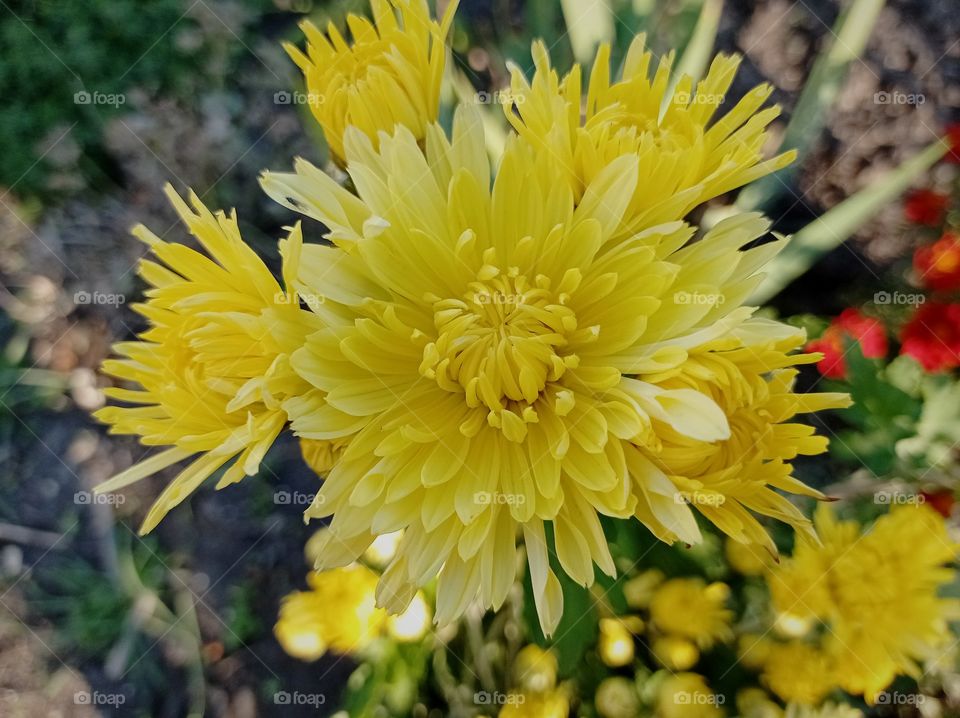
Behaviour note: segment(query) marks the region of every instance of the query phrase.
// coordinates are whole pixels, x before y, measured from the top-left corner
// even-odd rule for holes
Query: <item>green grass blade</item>
[[[668,91],[665,95],[665,104],[667,104],[679,79],[684,75],[688,75],[694,80],[694,85],[701,79],[713,57],[716,39],[723,8],[723,0],[704,0],[699,16],[689,41],[674,69],[674,73]]]
[[[569,38],[576,61],[589,64],[599,44],[605,42],[613,42],[615,38],[615,16],[610,4],[611,0],[561,0],[561,5]]]
[[[949,146],[945,141],[938,141],[894,170],[839,204],[799,231],[783,251],[767,267],[767,276],[748,303],[758,305],[764,304],[794,280],[802,275],[825,254],[839,246],[882,208],[895,199],[911,184],[914,179],[939,161],[948,150]]]
[[[884,4],[885,0],[855,0],[848,10],[842,14],[831,32],[833,40],[816,60],[787,127],[781,146],[788,149],[796,148],[801,158],[821,133],[829,110],[833,105],[845,81],[850,64],[861,56]],[[796,163],[774,175],[768,176],[740,192],[736,206],[743,211],[765,208],[789,186],[798,167]]]

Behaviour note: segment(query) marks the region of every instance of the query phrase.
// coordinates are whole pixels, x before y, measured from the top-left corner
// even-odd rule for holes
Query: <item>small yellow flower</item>
[[[404,612],[398,615],[389,615],[386,622],[386,633],[393,639],[400,642],[412,642],[419,641],[430,630],[432,615],[432,611],[422,592],[418,592]]]
[[[445,42],[459,0],[449,2],[441,23],[432,20],[426,0],[370,0],[374,22],[352,14],[346,19],[354,42],[350,45],[331,22],[325,35],[307,20],[300,25],[308,40],[306,54],[287,42],[284,47],[303,73],[307,91],[306,100],[314,116],[321,126],[334,159],[342,166],[345,161],[343,138],[347,126],[355,126],[376,144],[379,132],[393,133],[397,124],[404,126],[422,140],[429,124],[436,121],[446,54]]]
[[[765,658],[762,679],[763,683],[784,701],[800,703],[806,705],[817,705],[835,686],[840,677],[831,673],[831,667],[827,656],[815,646],[799,641],[771,644]]]
[[[594,704],[601,718],[635,718],[639,713],[639,699],[636,687],[631,681],[623,677],[611,677],[603,680],[597,688],[594,699]]]
[[[728,562],[733,569],[744,576],[760,576],[774,563],[770,554],[761,545],[744,543],[728,538],[725,542],[725,554]]]
[[[514,660],[513,669],[514,680],[523,690],[533,692],[544,692],[554,688],[556,684],[558,665],[557,659],[553,652],[532,644],[522,648]]]
[[[744,688],[737,692],[736,702],[739,717],[746,718],[783,718],[783,709],[774,701],[770,697],[767,692],[759,688]]]
[[[619,667],[627,665],[633,661],[635,650],[633,635],[619,619],[609,618],[602,618],[599,623],[598,653],[601,659],[609,667]]]
[[[386,613],[375,605],[376,574],[362,566],[356,565],[320,573],[314,572],[308,576],[309,591],[295,592],[285,597],[281,605],[279,618],[274,630],[276,637],[287,653],[303,660],[314,661],[329,650],[343,654],[353,653],[362,649],[377,637],[386,619]]]
[[[300,309],[299,302],[280,286],[257,255],[241,238],[235,214],[211,213],[192,192],[190,208],[169,185],[165,190],[177,212],[208,254],[162,240],[141,225],[133,233],[148,245],[156,260],[141,259],[139,274],[149,285],[146,302],[133,307],[151,324],[138,341],[120,342],[113,349],[123,358],[104,361],[103,372],[140,387],[106,389],[106,395],[135,407],[108,406],[95,413],[96,418],[110,425],[110,433],[139,435],[144,445],[171,447],[134,465],[98,487],[98,491],[115,491],[191,456],[200,455],[169,483],[148,513],[140,531],[146,533],[220,467],[228,466],[216,485],[219,489],[256,473],[265,454],[288,421],[284,402],[292,396],[320,402],[320,395],[292,370],[289,357],[307,335],[322,326],[314,314]],[[285,245],[283,274],[288,290],[299,268],[300,228],[296,226]]]
[[[960,601],[938,596],[939,587],[954,582],[956,571],[948,566],[956,558],[957,546],[948,536],[943,518],[927,506],[901,506],[876,521],[871,531],[864,533],[855,521],[838,521],[827,506],[822,506],[816,516],[816,526],[823,545],[803,541],[792,557],[767,577],[775,607],[780,613],[809,622],[824,622],[828,627],[820,646],[840,687],[852,694],[862,694],[871,702],[899,674],[918,675],[922,662],[934,657],[951,640],[947,622],[957,617]]]
[[[503,707],[498,714],[499,718],[569,718],[570,710],[570,701],[569,692],[565,687],[561,687],[540,693],[534,692],[513,693],[507,696]]]
[[[715,642],[728,640],[733,637],[730,626],[734,613],[725,607],[730,589],[723,583],[706,584],[701,578],[678,578],[668,580],[657,589],[650,604],[650,615],[652,623],[663,633],[688,638],[704,649],[711,647]]]
[[[739,636],[737,642],[738,663],[751,670],[761,670],[769,653],[770,648],[774,645],[774,641],[765,634],[745,633]]]
[[[666,676],[658,690],[656,712],[657,718],[721,718],[724,714],[722,706],[724,697],[713,693],[703,676],[693,673],[678,673]]]
[[[772,85],[760,85],[749,92],[725,115],[716,117],[741,61],[738,56],[718,56],[694,91],[690,77],[682,76],[671,95],[667,93],[675,53],[664,56],[651,79],[652,52],[645,49],[645,35],[634,39],[623,65],[622,79],[611,81],[610,45],[600,46],[589,81],[585,114],[581,115],[581,68],[577,66],[561,81],[551,65],[545,44],[536,41],[531,49],[537,71],[529,84],[518,68],[513,73],[511,91],[517,102],[504,110],[519,134],[555,161],[561,176],[567,177],[577,197],[615,159],[629,153],[638,158],[640,179],[624,212],[623,233],[629,233],[682,217],[702,202],[742,186],[790,164],[797,155],[792,150],[764,162],[762,151],[768,139],[767,127],[779,114],[778,106],[760,110],[772,92]]]
[[[657,588],[665,579],[663,572],[657,569],[651,569],[643,572],[625,582],[623,586],[624,595],[628,606],[634,609],[647,608]]]
[[[673,671],[686,671],[693,667],[699,659],[700,653],[696,645],[688,639],[676,636],[662,636],[655,639],[651,646],[651,651],[655,659],[664,667]]]

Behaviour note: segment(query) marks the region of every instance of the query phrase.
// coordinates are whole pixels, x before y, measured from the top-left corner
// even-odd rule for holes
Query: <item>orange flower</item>
[[[921,306],[901,332],[901,353],[913,357],[929,372],[945,371],[960,366],[960,304],[950,304],[930,302]]]
[[[881,358],[886,356],[888,348],[886,333],[883,326],[879,320],[865,316],[856,309],[848,308],[843,311],[830,325],[819,339],[809,342],[806,348],[807,352],[820,352],[825,355],[817,364],[817,368],[824,377],[835,379],[844,378],[846,374],[846,364],[844,358],[846,341],[851,340],[858,342],[863,355],[868,358]]]
[[[910,223],[936,227],[942,222],[950,199],[947,195],[928,189],[918,189],[908,194],[904,203],[904,215]]]
[[[951,233],[946,233],[935,243],[919,248],[915,253],[913,262],[915,270],[919,274],[921,283],[934,290],[941,291],[949,291],[960,289],[960,237]]]

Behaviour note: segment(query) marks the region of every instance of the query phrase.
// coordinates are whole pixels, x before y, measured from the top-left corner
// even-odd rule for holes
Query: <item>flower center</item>
[[[486,405],[492,412],[506,409],[511,401],[528,407],[536,401],[548,383],[556,381],[569,369],[578,365],[578,356],[562,353],[569,336],[578,327],[574,312],[566,304],[569,296],[564,287],[553,288],[550,278],[538,274],[532,281],[513,266],[506,271],[487,263],[461,297],[445,299],[432,297],[437,340],[425,346],[420,370],[422,375],[434,379],[445,390],[464,393],[468,407]]]

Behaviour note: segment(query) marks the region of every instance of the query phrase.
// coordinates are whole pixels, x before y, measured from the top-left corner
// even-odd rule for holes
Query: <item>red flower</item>
[[[960,237],[950,233],[946,233],[936,243],[918,248],[914,255],[914,268],[919,275],[921,283],[930,288],[939,291],[951,291],[960,288]]]
[[[918,189],[908,194],[904,203],[904,214],[907,220],[915,224],[925,225],[934,227],[940,225],[944,217],[949,199],[947,195],[928,189]]]
[[[846,349],[846,342],[852,339],[859,343],[861,351],[866,358],[881,358],[887,355],[888,348],[887,337],[883,326],[879,320],[865,316],[855,309],[848,308],[832,321],[819,339],[809,342],[806,348],[807,352],[823,352],[824,358],[817,363],[817,368],[824,377],[837,379],[845,377],[847,371],[844,356]]]
[[[901,333],[901,353],[913,357],[930,373],[952,369],[960,365],[960,304],[949,304],[934,302],[928,302],[919,308]]]
[[[953,163],[960,163],[960,123],[954,123],[946,127],[946,138],[950,144],[951,148],[946,156],[946,160]]]

